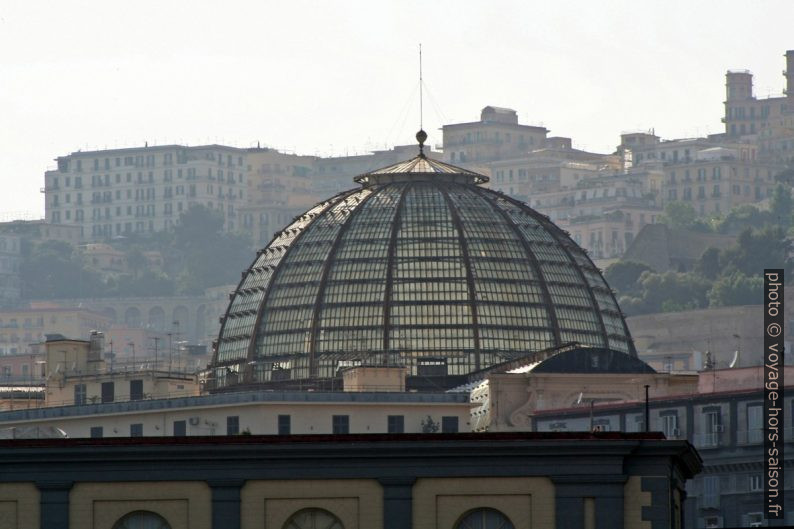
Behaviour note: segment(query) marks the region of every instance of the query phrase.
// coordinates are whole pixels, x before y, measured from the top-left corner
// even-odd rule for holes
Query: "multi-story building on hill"
[[[621,134],[621,143],[618,149],[626,159],[631,152],[630,159],[625,161],[627,166],[635,166],[664,163],[686,163],[698,159],[721,156],[721,149],[727,149],[731,150],[731,156],[735,156],[744,161],[755,161],[757,157],[757,147],[755,143],[737,138],[730,138],[723,135],[714,135],[706,137],[663,140],[652,131],[645,132],[632,132]]]
[[[6,355],[25,354],[29,353],[31,344],[44,341],[46,334],[61,334],[82,338],[87,338],[92,330],[105,331],[110,325],[110,320],[103,314],[82,308],[58,308],[52,306],[37,308],[15,309],[0,310],[0,355]]]
[[[670,201],[682,201],[690,203],[699,215],[724,215],[734,207],[742,204],[758,202],[771,196],[776,184],[775,176],[783,169],[780,165],[744,159],[734,150],[725,148],[713,148],[698,152],[694,159],[667,163],[664,168],[666,173],[665,190],[665,200]]]
[[[46,173],[44,190],[46,219],[51,223],[81,226],[83,238],[88,241],[104,240],[133,233],[149,233],[168,229],[176,223],[180,214],[194,204],[202,204],[223,214],[227,231],[235,231],[238,226],[237,210],[246,200],[246,180],[245,149],[216,145],[191,147],[176,145],[79,152],[57,158],[58,168]]]
[[[482,163],[497,160],[502,160],[521,157],[528,152],[546,146],[548,130],[544,127],[518,124],[518,116],[514,109],[489,106],[482,108],[480,121],[450,124],[442,127],[444,156],[447,161],[458,164]]]
[[[316,158],[314,162],[313,187],[314,193],[319,196],[330,196],[339,192],[348,190],[355,186],[353,182],[353,177],[363,174],[374,169],[399,162],[414,154],[416,150],[416,145],[398,145],[391,149],[375,150],[368,154],[320,158]],[[432,155],[433,151],[429,146],[425,146],[428,155]]]
[[[742,204],[758,202],[770,197],[776,184],[776,177],[785,167],[780,162],[760,156],[757,144],[749,139],[722,135],[699,138],[663,140],[651,131],[621,134],[621,143],[617,150],[623,155],[625,165],[664,172],[665,178],[661,198],[662,202],[682,201],[690,203],[699,215],[725,215],[732,208]]]
[[[786,67],[783,73],[786,79],[786,88],[783,95],[773,96],[759,99],[753,93],[753,74],[747,70],[729,70],[726,74],[726,89],[725,114],[722,120],[725,125],[725,134],[731,138],[748,137],[757,142],[761,156],[783,162],[790,162],[794,157],[794,50],[789,50],[785,53]]]
[[[257,147],[247,150],[247,168],[249,176],[247,182],[247,203],[239,211],[243,230],[251,235],[253,246],[258,248],[268,243],[272,237],[274,232],[287,223],[296,215],[305,210],[318,201],[320,197],[316,192],[312,176],[316,157],[282,153],[274,149]]]
[[[8,234],[0,232],[0,306],[12,306],[19,302],[21,295],[21,285],[20,272],[21,254],[21,236],[12,233]]]
[[[529,205],[549,216],[558,226],[569,231],[574,240],[588,250],[592,258],[603,268],[611,260],[621,257],[643,225],[656,223],[663,211],[661,192],[663,172],[655,170],[634,170],[624,173],[599,172],[597,176],[574,180],[574,185],[564,185],[558,190],[546,192],[533,192],[529,198]]]

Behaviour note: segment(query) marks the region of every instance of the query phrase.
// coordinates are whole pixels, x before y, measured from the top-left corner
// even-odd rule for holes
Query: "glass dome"
[[[218,389],[245,384],[284,384],[333,379],[341,368],[357,365],[404,365],[411,376],[464,375],[539,350],[573,342],[636,354],[626,325],[610,288],[584,251],[546,217],[510,197],[482,186],[488,177],[418,155],[414,159],[356,177],[361,187],[338,195],[313,207],[276,235],[268,246],[260,251],[231,298],[214,351],[210,387]]]

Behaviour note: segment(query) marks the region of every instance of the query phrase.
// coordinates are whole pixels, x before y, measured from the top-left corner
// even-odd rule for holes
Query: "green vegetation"
[[[110,273],[100,270],[99,263],[89,262],[81,250],[63,241],[26,242],[23,246],[22,280],[24,297],[30,299],[160,296],[201,294],[206,288],[238,282],[243,269],[250,264],[253,255],[246,237],[222,233],[223,221],[219,214],[203,206],[195,206],[183,213],[177,226],[172,232],[161,232],[144,236],[136,235],[107,242],[113,249],[123,254],[123,265],[119,264],[120,272]],[[155,252],[162,256],[162,266],[151,266],[146,252]]]
[[[762,274],[765,268],[781,268],[787,270],[786,278],[792,278],[792,260],[789,256],[793,247],[788,235],[792,227],[792,201],[788,186],[778,185],[770,201],[770,211],[762,211],[751,205],[738,206],[724,218],[710,224],[693,217],[691,206],[670,204],[666,210],[665,221],[672,227],[699,231],[707,229],[722,233],[738,233],[736,244],[721,250],[711,247],[705,249],[691,271],[658,273],[643,263],[631,261],[618,261],[605,270],[605,278],[617,292],[622,310],[628,315],[678,311],[692,309],[761,303],[763,280]]]

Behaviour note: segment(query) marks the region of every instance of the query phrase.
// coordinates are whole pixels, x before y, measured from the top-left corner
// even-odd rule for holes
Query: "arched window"
[[[121,518],[113,527],[113,529],[171,529],[171,527],[165,519],[157,514],[149,511],[136,511],[128,514]]]
[[[282,528],[285,529],[344,529],[343,525],[339,519],[331,513],[325,510],[316,508],[308,508],[299,511],[292,515]]]
[[[497,510],[489,508],[481,508],[469,511],[461,518],[455,526],[455,529],[514,529],[514,525],[504,514]]]

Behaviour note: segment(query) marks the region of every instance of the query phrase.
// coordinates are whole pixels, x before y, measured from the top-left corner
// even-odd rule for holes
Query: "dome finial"
[[[424,142],[426,141],[428,136],[426,132],[424,130],[420,129],[416,134],[416,138],[419,143],[420,156],[424,156],[423,150],[424,146]]]

